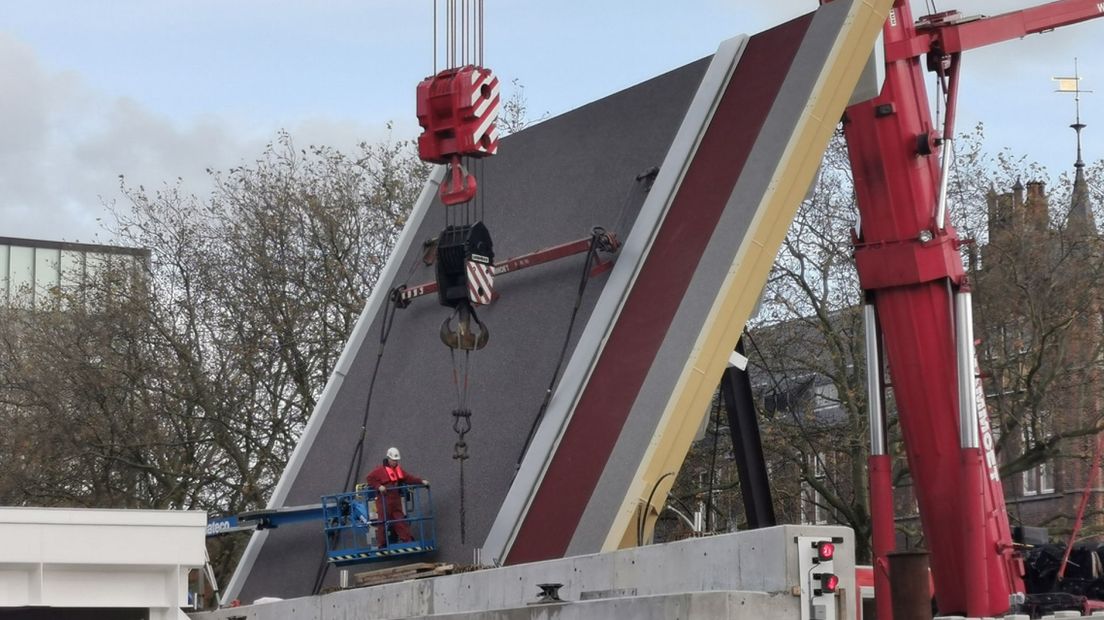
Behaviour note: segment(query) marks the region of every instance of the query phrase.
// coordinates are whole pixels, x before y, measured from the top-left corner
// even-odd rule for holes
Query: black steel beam
[[[721,387],[727,413],[733,448],[739,476],[743,500],[749,529],[755,529],[776,525],[767,469],[763,451],[750,380],[747,372],[734,367],[728,367],[722,376]],[[742,337],[735,350],[744,356]]]

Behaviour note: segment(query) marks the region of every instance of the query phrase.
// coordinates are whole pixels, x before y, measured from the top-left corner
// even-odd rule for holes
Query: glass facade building
[[[97,277],[108,268],[124,268],[141,273],[149,259],[149,250],[116,246],[0,237],[0,304],[25,308],[40,307],[48,301],[55,299],[58,292],[76,287]]]

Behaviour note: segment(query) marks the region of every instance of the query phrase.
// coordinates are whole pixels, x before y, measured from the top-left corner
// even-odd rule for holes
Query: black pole
[[[721,383],[721,389],[725,401],[733,447],[749,529],[755,529],[776,525],[770,488],[749,375],[746,370],[730,367],[724,371]],[[741,338],[736,347],[737,352],[744,356],[743,338]]]

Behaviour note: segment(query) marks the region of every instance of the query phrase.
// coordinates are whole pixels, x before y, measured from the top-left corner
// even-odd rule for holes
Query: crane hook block
[[[486,157],[496,153],[498,145],[497,119],[500,105],[499,80],[489,69],[472,65],[447,69],[422,81],[417,88],[417,117],[423,132],[418,139],[419,156],[424,161],[441,164],[453,164],[454,175],[457,158],[462,157]]]
[[[455,225],[446,227],[438,237],[435,266],[438,289],[438,301],[442,305],[454,308],[463,304],[486,305],[493,300],[494,262],[493,244],[488,229],[480,220],[470,225]]]
[[[442,342],[451,349],[470,351],[484,348],[489,340],[489,331],[485,324],[479,319],[473,307],[466,302],[462,302],[453,312],[451,316],[445,319],[440,328],[440,337]],[[452,320],[456,318],[456,327],[452,326]]]
[[[450,206],[464,203],[473,199],[477,191],[477,182],[475,177],[467,172],[465,168],[460,164],[460,156],[456,155],[453,162],[449,164],[449,177],[440,187],[440,197],[443,204]]]

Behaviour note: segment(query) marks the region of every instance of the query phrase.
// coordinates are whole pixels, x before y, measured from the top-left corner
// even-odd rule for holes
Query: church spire
[[[1080,78],[1075,58],[1075,71],[1073,77],[1059,77],[1053,78],[1058,84],[1057,92],[1070,92],[1074,94],[1075,108],[1075,123],[1069,125],[1076,133],[1076,147],[1075,176],[1070,209],[1068,216],[1067,228],[1075,227],[1086,234],[1096,234],[1096,228],[1090,204],[1090,194],[1084,174],[1085,165],[1082,154],[1082,131],[1088,126],[1080,120],[1080,94],[1093,92],[1080,89]]]

